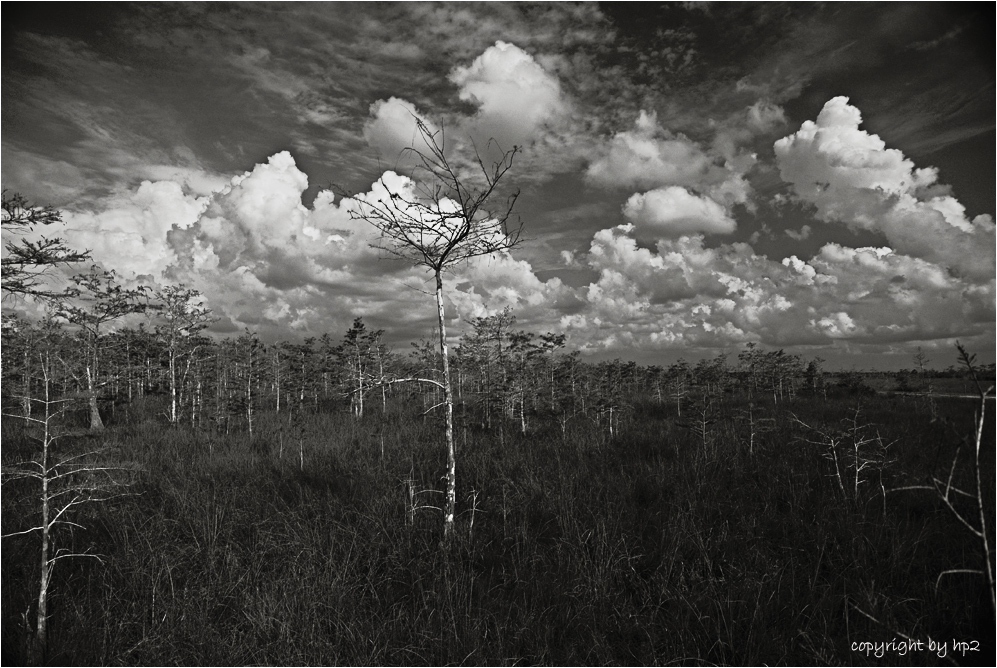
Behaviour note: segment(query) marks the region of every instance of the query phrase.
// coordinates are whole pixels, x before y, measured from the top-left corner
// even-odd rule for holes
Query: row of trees
[[[4,400],[8,407],[19,402],[21,414],[30,415],[31,398],[40,394],[39,359],[44,354],[59,363],[46,373],[49,386],[58,396],[75,397],[88,409],[90,429],[102,430],[105,417],[114,407],[151,394],[161,398],[166,423],[228,431],[241,425],[252,435],[257,412],[349,410],[359,419],[375,405],[383,414],[392,393],[420,397],[428,415],[444,401],[438,346],[429,340],[414,346],[408,357],[397,354],[384,344],[384,330],[370,330],[359,317],[339,340],[328,334],[295,342],[264,343],[252,332],[219,341],[203,334],[213,318],[197,292],[180,285],[153,292],[121,289],[112,273],[94,269],[74,279],[73,301],[62,301],[47,320],[35,324],[7,315],[3,324]],[[516,330],[516,317],[508,310],[474,320],[452,351],[449,380],[463,421],[484,430],[528,432],[536,420],[557,420],[563,431],[573,418],[587,418],[613,432],[636,396],[671,405],[680,416],[690,394],[715,398],[740,390],[752,397],[768,397],[777,402],[805,392],[827,392],[819,359],[806,364],[797,356],[748,345],[732,367],[724,354],[692,364],[680,361],[666,368],[619,361],[584,364],[577,352],[564,352],[564,335]],[[145,310],[148,320],[132,327],[111,328],[117,318]]]

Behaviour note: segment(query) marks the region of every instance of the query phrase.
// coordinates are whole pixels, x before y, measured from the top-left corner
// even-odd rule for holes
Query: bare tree
[[[449,537],[453,528],[456,490],[455,455],[453,429],[453,395],[450,375],[444,304],[443,273],[470,259],[512,249],[520,242],[521,225],[509,226],[518,192],[512,193],[498,209],[488,208],[497,197],[500,182],[512,167],[518,147],[502,152],[496,163],[486,166],[480,155],[475,153],[475,168],[466,173],[452,163],[445,153],[445,135],[443,131],[432,131],[420,118],[416,120],[423,146],[405,149],[416,158],[415,185],[410,191],[391,187],[381,179],[385,194],[353,197],[357,205],[349,211],[352,218],[366,220],[381,232],[381,242],[375,246],[430,270],[435,278],[445,415],[445,440],[448,456],[446,502],[444,510],[444,533]]]
[[[63,239],[41,237],[36,241],[24,239],[6,241],[4,245],[5,255],[0,263],[3,297],[30,295],[45,298],[56,298],[60,294],[44,288],[40,278],[46,270],[56,265],[80,262],[90,259],[89,251],[80,252],[69,248]],[[22,234],[32,231],[36,225],[50,225],[62,222],[61,213],[50,207],[41,207],[33,205],[17,193],[9,195],[3,190],[2,198],[2,230]]]
[[[4,412],[4,417],[21,417],[31,428],[29,435],[40,446],[33,457],[3,465],[1,478],[4,484],[19,480],[33,480],[38,484],[35,510],[39,515],[26,517],[28,527],[5,534],[3,538],[32,534],[40,536],[40,574],[36,604],[35,626],[28,645],[30,665],[43,665],[48,641],[48,595],[55,566],[59,560],[72,557],[100,558],[87,550],[80,551],[71,547],[56,547],[55,538],[60,527],[80,527],[72,514],[83,504],[106,501],[119,495],[124,482],[117,473],[126,473],[126,469],[101,464],[101,450],[78,452],[56,452],[56,440],[63,435],[56,425],[73,397],[56,398],[53,394],[53,356],[46,341],[36,355],[40,373],[41,397],[24,397],[41,405],[41,411],[35,411],[34,416],[15,416]]]
[[[938,575],[935,584],[936,591],[943,577],[962,574],[977,574],[985,576],[989,590],[992,610],[997,611],[997,590],[992,559],[992,550],[987,523],[988,512],[987,503],[994,498],[985,491],[983,475],[987,472],[982,463],[987,407],[987,402],[993,400],[994,384],[990,383],[985,388],[976,363],[976,355],[970,353],[961,343],[956,342],[959,360],[976,387],[976,398],[979,403],[974,415],[973,430],[971,434],[962,438],[955,451],[947,472],[942,474],[945,479],[935,475],[930,476],[930,485],[911,485],[885,490],[891,492],[917,490],[933,491],[955,520],[978,540],[982,554],[982,568],[956,568],[945,570]],[[967,450],[971,458],[968,464],[975,488],[968,490],[959,487],[956,479],[961,455]],[[973,511],[968,512],[959,500],[971,502],[977,518],[972,517]],[[915,359],[919,364],[925,361],[916,358],[923,355],[919,349]]]
[[[170,424],[176,426],[180,419],[178,408],[182,401],[182,396],[178,402],[178,391],[185,387],[187,379],[198,350],[199,339],[197,335],[214,321],[210,310],[203,306],[200,292],[182,285],[168,286],[155,292],[155,297],[160,302],[165,324],[157,328],[157,335],[165,345],[168,356],[170,396],[170,411],[168,417]]]

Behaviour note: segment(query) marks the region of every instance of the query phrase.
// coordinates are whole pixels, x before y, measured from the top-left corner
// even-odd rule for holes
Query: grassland
[[[981,545],[930,490],[896,490],[947,474],[956,448],[973,430],[973,401],[936,398],[937,420],[913,397],[838,394],[773,403],[731,395],[709,399],[690,396],[680,418],[673,404],[637,396],[613,437],[581,417],[561,425],[533,415],[526,436],[513,429],[484,431],[457,418],[459,531],[444,543],[438,509],[444,462],[439,425],[399,398],[359,419],[336,406],[308,414],[261,413],[252,438],[237,430],[225,435],[164,426],[162,400],[153,396],[118,409],[106,432],[94,437],[65,421],[58,447],[67,452],[98,447],[104,460],[127,468],[120,497],[76,508],[75,527],[60,529],[56,547],[101,556],[60,560],[51,587],[48,662],[54,665],[420,665],[481,664],[628,665],[927,665],[976,662],[993,652],[994,617],[986,580],[978,574],[939,575],[947,570],[983,567]],[[3,539],[3,664],[24,663],[28,614],[37,595],[37,538],[31,534]],[[38,508],[28,483],[16,480],[3,486],[4,534],[27,527]],[[946,658],[928,650],[867,655],[854,644],[901,637],[948,642]],[[4,465],[30,455],[34,443],[18,420],[3,420]],[[994,428],[991,402],[983,442],[988,531],[994,529]],[[973,489],[966,451],[955,468],[955,483]],[[980,641],[980,653],[953,654],[952,641]],[[849,454],[861,440],[858,479]],[[972,500],[959,498],[956,506],[973,518]]]

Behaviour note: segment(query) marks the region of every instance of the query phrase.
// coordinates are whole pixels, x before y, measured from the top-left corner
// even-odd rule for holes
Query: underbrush
[[[972,401],[939,400],[940,421],[915,412],[898,397],[799,399],[776,404],[727,397],[677,415],[673,405],[639,401],[614,438],[580,416],[562,427],[536,417],[527,435],[457,426],[458,508],[456,536],[444,542],[440,512],[444,457],[437,424],[396,405],[358,420],[346,413],[261,415],[252,438],[236,430],[223,435],[165,427],[152,406],[131,409],[100,438],[112,457],[141,469],[124,496],[78,508],[75,527],[56,536],[59,548],[97,553],[102,558],[61,560],[51,588],[50,664],[154,665],[740,664],[931,664],[948,662],[927,651],[876,657],[853,651],[853,643],[897,638],[978,640],[989,645],[994,619],[985,581],[979,575],[953,574],[936,583],[943,570],[980,567],[982,556],[977,542],[927,490],[895,490],[947,472],[955,446],[972,425]],[[37,592],[34,536],[3,539],[3,664],[24,662],[25,613]],[[858,434],[884,450],[855,480],[846,448],[835,466],[826,437],[847,439]],[[4,486],[4,534],[24,528],[31,519],[29,491]],[[993,428],[989,413],[984,446],[989,529],[993,524]],[[30,446],[12,420],[4,420],[4,464]],[[61,448],[83,447],[89,435],[66,436]],[[955,477],[968,489],[967,469],[958,466]]]

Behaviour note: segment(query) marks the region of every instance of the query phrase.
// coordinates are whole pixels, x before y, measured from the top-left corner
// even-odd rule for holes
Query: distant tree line
[[[264,342],[252,331],[219,340],[204,333],[213,320],[198,292],[180,284],[156,291],[122,288],[113,273],[94,267],[72,279],[73,288],[54,300],[49,317],[36,323],[6,314],[3,319],[3,399],[6,407],[20,403],[22,415],[30,414],[32,398],[41,394],[40,359],[59,360],[45,369],[50,393],[77,399],[80,410],[87,410],[90,429],[99,430],[119,406],[153,396],[163,403],[162,418],[168,424],[227,433],[237,430],[252,435],[259,412],[296,413],[342,410],[362,419],[367,413],[387,413],[390,396],[416,401],[428,420],[443,403],[441,383],[408,383],[413,379],[441,380],[440,352],[436,341],[416,343],[405,356],[385,345],[385,330],[371,330],[360,317],[339,337],[330,333],[297,341]],[[764,350],[750,342],[732,362],[726,353],[693,363],[643,366],[631,361],[582,362],[579,352],[566,352],[564,334],[527,332],[516,328],[516,316],[508,309],[495,315],[473,319],[453,349],[450,369],[456,412],[463,427],[526,434],[539,423],[553,421],[564,431],[571,421],[586,420],[612,437],[638,401],[655,403],[682,416],[694,402],[744,394],[749,400],[779,403],[801,396],[861,391],[860,374],[827,374],[819,357],[808,361],[782,350]],[[119,327],[123,316],[144,312],[145,321],[134,327]]]

